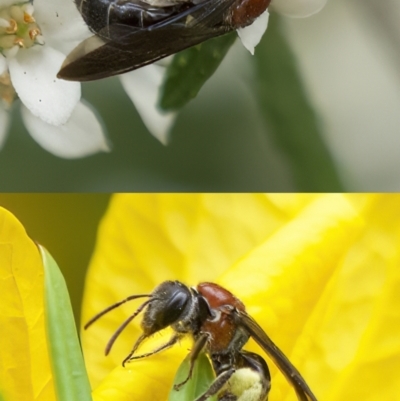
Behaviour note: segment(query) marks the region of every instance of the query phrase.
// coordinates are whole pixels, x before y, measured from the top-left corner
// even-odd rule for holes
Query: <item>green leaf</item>
[[[166,111],[176,110],[181,108],[197,95],[199,91],[206,81],[213,75],[237,37],[236,31],[207,41],[178,53],[174,57],[167,70],[164,82],[160,89],[160,99],[159,104],[162,109]]]
[[[343,187],[336,171],[334,163],[322,137],[319,121],[308,98],[302,82],[295,58],[286,39],[282,33],[279,18],[275,15],[271,15],[267,32],[256,49],[255,60],[257,71],[257,79],[255,83],[255,90],[267,125],[275,143],[286,157],[291,165],[298,191],[342,191]]]
[[[45,271],[45,305],[47,332],[49,344],[52,368],[54,377],[57,396],[57,401],[92,401],[91,390],[81,351],[68,292],[64,279],[55,261],[45,248],[39,246]]]
[[[182,401],[195,400],[206,391],[207,391],[214,379],[215,378],[213,369],[207,356],[202,352],[197,359],[193,371],[192,378],[177,391],[172,388],[169,395],[168,401]],[[188,355],[181,364],[174,379],[174,385],[182,383],[187,378],[190,364],[190,356]],[[216,401],[216,396],[209,397],[209,401]]]

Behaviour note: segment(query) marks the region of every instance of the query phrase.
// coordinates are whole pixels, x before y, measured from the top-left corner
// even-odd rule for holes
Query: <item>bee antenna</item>
[[[153,295],[149,294],[141,294],[139,295],[132,295],[128,297],[123,300],[116,303],[108,307],[102,311],[97,314],[85,324],[84,328],[85,330],[101,317],[110,311],[129,301],[140,298],[146,297],[150,297]]]
[[[150,303],[156,300],[160,300],[157,298],[152,298],[152,299],[145,301],[142,305],[141,304],[137,310],[122,323],[112,336],[107,344],[105,351],[105,355],[108,355],[115,341],[120,334],[125,328],[142,310]]]

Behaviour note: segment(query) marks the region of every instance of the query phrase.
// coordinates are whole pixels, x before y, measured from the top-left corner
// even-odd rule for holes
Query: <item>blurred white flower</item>
[[[254,49],[261,40],[267,28],[269,16],[269,10],[274,11],[289,17],[307,17],[320,11],[326,4],[328,0],[272,0],[268,9],[261,15],[249,26],[237,30],[239,36],[245,48],[249,50],[252,55],[254,54]]]
[[[10,118],[7,112],[17,96],[22,102],[22,114],[25,125],[32,136],[42,147],[60,157],[69,158],[82,157],[100,151],[108,151],[109,147],[101,125],[91,108],[80,102],[81,90],[79,83],[60,80],[55,78],[65,57],[78,43],[91,34],[83,22],[73,1],[59,0],[38,0],[26,2],[15,0],[0,0],[0,100],[0,147],[4,142]]]
[[[373,0],[337,0],[328,2],[327,6],[322,12],[306,21],[287,19],[283,27],[295,53],[309,98],[316,107],[321,120],[324,138],[334,157],[342,180],[347,188],[360,192],[381,191],[400,191],[400,185],[400,112],[400,83],[399,79],[400,59],[399,55],[400,35],[400,2],[396,0],[377,1]]]
[[[275,11],[281,14],[289,17],[300,18],[307,17],[312,15],[320,11],[326,4],[328,0],[272,0],[271,5],[271,11]]]
[[[125,74],[121,76],[121,81],[125,90],[137,109],[144,123],[152,135],[165,145],[168,141],[169,133],[177,116],[176,112],[165,113],[160,110],[157,103],[158,99],[158,92],[166,68],[164,62],[160,65],[153,64]],[[316,13],[322,9],[328,0],[272,0],[270,9],[286,16],[295,17],[306,17]],[[256,19],[251,25],[237,30],[240,39],[245,48],[253,55],[256,46],[260,41],[267,28],[269,16],[268,9],[263,14]]]

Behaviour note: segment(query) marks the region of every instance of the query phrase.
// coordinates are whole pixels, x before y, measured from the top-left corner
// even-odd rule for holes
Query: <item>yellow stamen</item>
[[[14,42],[14,44],[20,47],[20,48],[24,48],[25,47],[24,40],[21,38],[16,38]]]
[[[31,15],[25,12],[24,13],[24,22],[28,24],[30,23],[34,23],[35,21],[34,17]]]
[[[17,23],[14,19],[10,19],[9,22],[9,27],[5,29],[5,32],[8,34],[12,34],[16,33],[18,27]]]
[[[34,41],[35,40],[37,36],[41,34],[40,30],[38,28],[34,28],[34,29],[29,30],[29,35],[30,39]]]

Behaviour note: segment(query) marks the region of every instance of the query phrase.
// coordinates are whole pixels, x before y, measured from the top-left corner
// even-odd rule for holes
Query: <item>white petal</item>
[[[8,112],[3,108],[0,105],[0,150],[3,147],[7,136],[10,121],[10,117]]]
[[[120,77],[123,87],[134,104],[140,115],[144,123],[152,135],[165,145],[168,141],[168,137],[169,131],[176,117],[176,112],[162,113],[157,106],[159,92],[159,88],[162,82],[165,71],[165,67],[153,64],[125,74]]]
[[[237,29],[237,32],[245,48],[254,56],[254,49],[259,43],[267,28],[269,16],[268,9],[263,14],[258,17],[252,24],[244,28]]]
[[[41,30],[47,45],[56,49],[66,54],[70,52],[78,43],[92,35],[80,14],[73,0],[34,0],[35,11],[34,16]]]
[[[93,111],[89,105],[79,102],[76,107],[67,123],[58,127],[48,124],[36,117],[25,107],[21,107],[21,112],[24,123],[32,137],[46,150],[59,157],[70,159],[84,157],[102,151],[110,151],[109,145],[101,124]]]
[[[64,124],[70,116],[80,98],[81,93],[80,88],[80,84],[76,82],[69,82],[57,79],[56,75],[60,68],[64,58],[63,54],[45,45],[46,46],[36,46],[26,50],[20,50],[16,56],[8,60],[11,79],[14,87],[19,97],[26,107],[36,116],[40,118],[49,124],[58,125]]]
[[[273,0],[271,3],[270,9],[278,12],[284,15],[291,17],[307,17],[316,13],[320,11],[326,4],[328,0]]]
[[[4,74],[7,70],[7,64],[6,59],[1,53],[0,56],[0,76]]]

